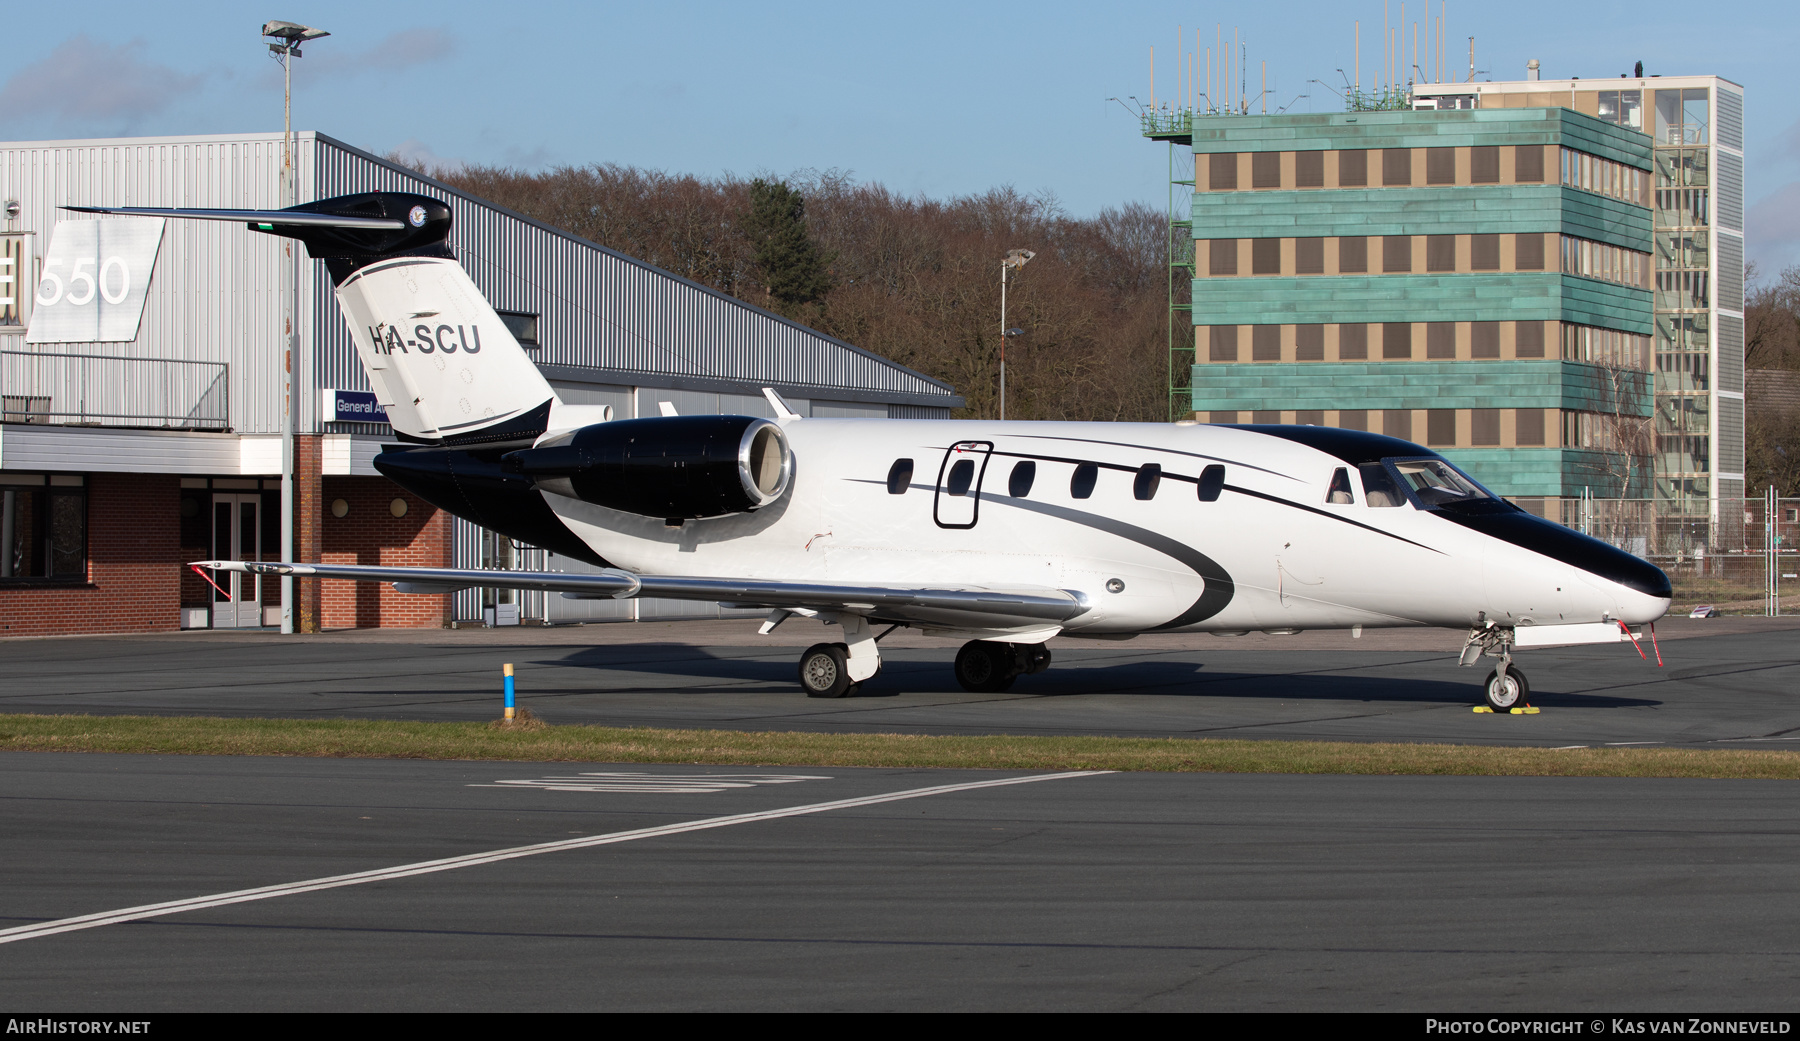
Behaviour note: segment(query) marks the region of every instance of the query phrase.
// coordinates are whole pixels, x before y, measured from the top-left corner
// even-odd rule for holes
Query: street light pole
[[[297,313],[299,296],[299,266],[294,239],[283,239],[282,312],[283,372],[280,555],[284,561],[294,561],[295,455],[298,418],[295,406],[295,371],[298,355]],[[278,56],[284,71],[284,124],[281,199],[283,209],[297,204],[297,183],[291,120],[291,59],[301,55],[298,44],[330,33],[284,21],[269,21],[262,27],[263,36],[277,41],[267,45]],[[295,632],[294,578],[289,574],[280,578],[281,632],[286,635]]]
[[[1009,329],[1006,319],[1006,300],[1009,272],[1021,268],[1036,256],[1034,252],[1022,249],[1012,249],[1001,263],[1002,278],[999,367],[999,417],[1003,422],[1006,417],[1006,365],[1005,352],[1007,339],[1023,334],[1021,329]]]

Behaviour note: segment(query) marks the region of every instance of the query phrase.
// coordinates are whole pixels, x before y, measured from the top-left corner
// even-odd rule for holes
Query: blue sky
[[[526,167],[606,161],[710,176],[837,168],[907,193],[952,196],[1006,183],[1054,196],[1076,216],[1130,200],[1163,203],[1167,152],[1140,139],[1134,119],[1109,96],[1149,95],[1149,47],[1157,46],[1160,97],[1172,92],[1178,24],[1212,39],[1225,7],[1170,3],[657,4],[475,3],[445,0],[430,5],[270,0],[266,11],[235,3],[22,5],[9,12],[8,46],[0,56],[0,139],[278,130],[281,81],[257,34],[265,16],[329,29],[296,64],[295,123],[376,151]],[[1768,269],[1800,262],[1800,95],[1781,86],[1800,27],[1800,6],[1759,0],[1728,5],[1658,2],[1448,4],[1447,33],[1453,58],[1466,73],[1467,36],[1475,36],[1477,66],[1497,78],[1521,78],[1527,58],[1539,58],[1545,77],[1614,78],[1642,59],[1649,74],[1719,74],[1746,85],[1750,255]],[[1342,104],[1318,83],[1353,65],[1352,21],[1362,20],[1364,70],[1378,63],[1383,4],[1293,3],[1232,8],[1223,31],[1239,30],[1254,72],[1267,59],[1274,107],[1330,112]],[[1424,4],[1410,3],[1406,23],[1423,20]]]

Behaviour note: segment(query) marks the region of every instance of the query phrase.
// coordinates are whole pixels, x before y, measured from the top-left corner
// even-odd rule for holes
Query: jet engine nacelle
[[[671,416],[601,423],[549,438],[532,448],[509,453],[502,458],[503,470],[530,478],[538,488],[619,511],[668,519],[704,518],[752,511],[779,500],[792,481],[792,451],[780,427],[765,419],[741,416]]]

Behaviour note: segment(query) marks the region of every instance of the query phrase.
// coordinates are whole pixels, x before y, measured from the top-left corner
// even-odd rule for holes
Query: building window
[[[1521,183],[1537,183],[1544,181],[1544,147],[1539,145],[1517,145],[1515,149],[1515,181]]]
[[[1254,410],[1252,414],[1252,423],[1262,425],[1274,425],[1280,423],[1280,412],[1276,410]]]
[[[1642,92],[1637,90],[1625,91],[1599,91],[1598,96],[1598,117],[1605,121],[1639,130],[1643,130]]]
[[[1412,182],[1412,150],[1408,148],[1382,149],[1382,186],[1410,186]]]
[[[1411,339],[1411,323],[1382,323],[1382,355],[1385,360],[1400,359],[1408,359],[1412,358]]]
[[[1649,206],[1649,176],[1646,172],[1624,164],[1564,148],[1560,152],[1560,181],[1565,185],[1608,196],[1639,205]]]
[[[1456,358],[1455,345],[1455,322],[1433,322],[1427,324],[1427,359],[1452,359]]]
[[[1431,235],[1427,237],[1426,262],[1427,272],[1454,272],[1456,268],[1456,235]]]
[[[1427,149],[1426,179],[1428,185],[1452,184],[1456,182],[1455,148],[1444,147]]]
[[[1324,422],[1324,410],[1297,410],[1295,418],[1296,425],[1322,426]]]
[[[1280,274],[1281,270],[1280,256],[1281,252],[1281,240],[1277,238],[1260,238],[1252,240],[1252,273],[1257,275],[1270,274]]]
[[[1216,153],[1209,156],[1208,182],[1210,190],[1232,190],[1238,187],[1237,153]]]
[[[1567,273],[1633,286],[1644,287],[1644,275],[1651,267],[1649,255],[1593,241],[1564,236],[1562,240],[1563,247],[1562,270]],[[1658,273],[1659,282],[1669,273]],[[1704,302],[1700,304],[1687,306],[1705,307]],[[1703,282],[1705,273],[1700,273]]]
[[[1368,410],[1340,410],[1338,428],[1366,432],[1368,428]]]
[[[76,475],[0,474],[0,581],[41,580],[85,581],[87,577],[87,491],[84,478]]]
[[[1500,180],[1500,150],[1498,146],[1476,146],[1471,149],[1471,181],[1475,184],[1497,184]]]
[[[1340,273],[1366,273],[1368,269],[1367,260],[1367,241],[1365,237],[1339,237],[1339,258],[1338,269]]]
[[[1297,187],[1324,187],[1324,153],[1320,151],[1306,151],[1295,153],[1296,181]]]
[[[1544,358],[1544,323],[1540,319],[1530,321],[1516,321],[1515,326],[1515,356],[1519,358]]]
[[[1383,267],[1384,273],[1404,273],[1412,271],[1412,236],[1384,236],[1382,241]]]
[[[1383,433],[1388,436],[1406,440],[1412,440],[1412,411],[1404,409],[1389,409],[1383,411],[1382,417]]]
[[[539,337],[539,316],[534,313],[507,311],[496,311],[504,327],[524,349],[536,349],[540,346]]]
[[[1341,324],[1339,332],[1339,360],[1366,360],[1368,356],[1367,324]]]
[[[1427,411],[1427,444],[1435,446],[1454,446],[1456,442],[1456,409],[1432,409]]]
[[[1522,446],[1542,446],[1545,442],[1544,409],[1518,409],[1516,413],[1516,442]]]
[[[1280,361],[1280,325],[1257,325],[1252,327],[1252,360],[1257,362]]]
[[[1498,271],[1500,267],[1500,236],[1496,234],[1477,234],[1471,236],[1471,268],[1475,271]]]
[[[1367,185],[1367,154],[1365,150],[1343,150],[1338,153],[1339,159],[1338,183],[1340,187],[1362,187]]]
[[[1498,322],[1473,322],[1472,326],[1471,357],[1475,359],[1498,359],[1500,355],[1500,328]]]
[[[1234,325],[1210,326],[1209,360],[1215,362],[1238,362],[1238,327]]]
[[[1209,243],[1209,274],[1216,276],[1237,274],[1238,239],[1211,239]]]
[[[1238,413],[1235,411],[1222,411],[1217,410],[1209,412],[1209,422],[1216,424],[1234,424],[1238,422]]]
[[[1476,446],[1497,446],[1501,443],[1500,430],[1500,410],[1496,408],[1480,408],[1471,410],[1471,443]]]
[[[1296,238],[1295,243],[1295,261],[1297,274],[1323,274],[1324,238]]]
[[[1324,326],[1319,324],[1296,325],[1296,361],[1305,362],[1320,362],[1324,360]]]
[[[1280,168],[1281,152],[1258,152],[1252,154],[1252,188],[1277,188],[1281,186]]]
[[[1515,235],[1515,269],[1521,271],[1542,271],[1545,266],[1544,236],[1540,233],[1527,233]]]
[[[1681,90],[1665,89],[1655,91],[1656,117],[1656,139],[1659,144],[1678,145],[1706,145],[1709,139],[1709,94],[1707,88],[1686,88]]]

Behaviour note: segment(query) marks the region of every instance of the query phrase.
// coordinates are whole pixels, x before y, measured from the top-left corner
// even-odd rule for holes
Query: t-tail
[[[460,265],[446,242],[453,214],[443,201],[411,193],[371,192],[328,199],[280,210],[171,209],[127,207],[64,207],[83,212],[247,222],[251,230],[301,240],[311,257],[324,260],[365,370],[397,436],[410,442],[452,446],[535,439],[547,429],[555,393]]]

